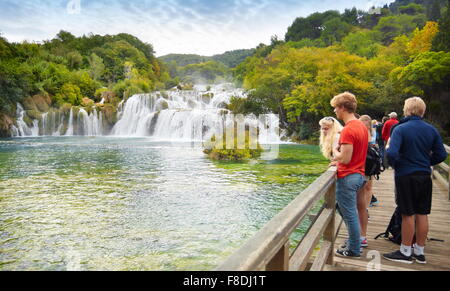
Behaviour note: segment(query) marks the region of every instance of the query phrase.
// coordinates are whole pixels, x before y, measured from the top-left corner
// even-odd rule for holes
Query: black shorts
[[[413,215],[417,214],[422,215],[427,215],[431,213],[432,195],[432,183],[431,174],[423,172],[418,172],[410,175],[399,177],[395,177],[396,197],[396,202],[401,214],[406,215]]]

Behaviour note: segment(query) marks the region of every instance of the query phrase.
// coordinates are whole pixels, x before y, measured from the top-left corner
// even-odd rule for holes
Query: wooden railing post
[[[289,247],[290,245],[289,240],[278,252],[271,260],[267,265],[266,267],[266,271],[288,271],[289,269]]]
[[[336,200],[335,196],[336,182],[334,182],[332,186],[329,189],[326,195],[325,196],[325,200],[326,208],[328,209],[332,209],[333,213],[333,214],[332,218],[324,232],[324,241],[327,241],[331,243],[331,250],[329,254],[327,259],[326,264],[331,265],[335,264],[334,263],[334,246],[336,237],[335,236],[336,211]]]

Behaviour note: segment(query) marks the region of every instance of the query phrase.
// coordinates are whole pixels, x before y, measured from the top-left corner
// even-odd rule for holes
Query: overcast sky
[[[125,32],[136,36],[142,40],[153,45],[157,56],[173,53],[190,53],[204,55],[219,54],[230,50],[255,47],[260,43],[270,43],[270,36],[277,35],[283,40],[288,27],[299,15],[304,17],[314,12],[335,9],[343,12],[345,8],[356,7],[367,11],[371,6],[380,6],[394,1],[390,0],[221,0],[139,0],[133,1],[117,0],[0,0],[0,34],[12,42],[31,41],[39,41],[51,39],[61,30],[66,30],[77,36],[90,33],[99,34],[115,34]]]

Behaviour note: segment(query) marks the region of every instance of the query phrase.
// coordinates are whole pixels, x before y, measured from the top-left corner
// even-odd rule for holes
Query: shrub
[[[209,158],[213,160],[228,161],[240,161],[254,159],[259,158],[262,152],[262,149],[259,143],[257,143],[257,149],[250,149],[250,139],[249,132],[247,129],[245,132],[245,149],[237,149],[237,135],[235,132],[234,143],[234,149],[226,149],[226,138],[224,134],[222,141],[216,141],[216,137],[214,135],[211,140],[213,147],[210,149],[204,149],[204,153],[208,155]],[[217,149],[220,148],[218,142],[222,143],[222,149]]]
[[[58,106],[62,106],[64,103],[68,103],[77,106],[81,104],[83,96],[82,96],[80,88],[78,86],[68,83],[69,84],[64,84],[60,90],[54,97],[55,101]]]

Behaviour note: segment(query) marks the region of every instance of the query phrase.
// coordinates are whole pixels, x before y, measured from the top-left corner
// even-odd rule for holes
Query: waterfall
[[[63,125],[63,120],[62,116],[60,112],[52,111],[42,114],[40,131],[40,135],[43,136],[61,136],[64,123]]]
[[[64,112],[53,109],[43,114],[40,120],[33,120],[30,128],[24,120],[26,112],[20,104],[17,105],[17,124],[11,127],[12,136],[99,136],[106,135],[130,137],[151,137],[158,140],[173,141],[202,141],[212,136],[218,126],[223,127],[218,124],[230,119],[231,113],[226,107],[232,97],[247,98],[246,93],[241,89],[233,89],[227,84],[214,86],[208,91],[196,85],[193,90],[187,91],[173,90],[165,92],[155,92],[148,94],[137,94],[118,104],[117,111],[117,121],[109,133],[103,126],[104,118],[102,111],[94,106],[91,111],[84,108],[71,107],[70,112]],[[275,143],[280,142],[278,131],[278,118],[274,115],[268,115],[263,119],[259,119],[254,116],[246,116],[240,123],[242,129],[242,123],[251,128],[259,128],[259,143]]]
[[[159,140],[182,141],[203,141],[205,136],[209,136],[215,125],[226,116],[232,114],[225,108],[232,96],[246,98],[244,91],[240,89],[230,89],[223,85],[213,87],[209,92],[196,89],[189,91],[169,91],[164,93],[156,92],[149,94],[138,94],[131,97],[119,107],[119,120],[114,127],[111,134],[115,136],[150,136]],[[274,143],[279,142],[278,129],[278,120],[275,115],[270,115],[269,121],[260,120],[253,116],[244,117],[244,121],[246,125],[262,128],[259,140],[265,143]]]
[[[39,134],[39,127],[37,119],[33,121],[33,125],[31,128],[25,123],[24,119],[26,112],[22,106],[18,103],[17,104],[16,116],[17,118],[17,127],[15,126],[12,127],[12,136],[18,137],[33,136],[38,136]]]
[[[80,109],[78,115],[78,135],[91,136],[101,136],[103,131],[102,130],[102,124],[101,120],[102,120],[101,114],[94,108],[90,115],[87,113],[85,109]]]
[[[68,136],[72,136],[74,135],[73,118],[73,108],[71,108],[69,116],[68,124],[68,128],[67,131],[65,135]]]

